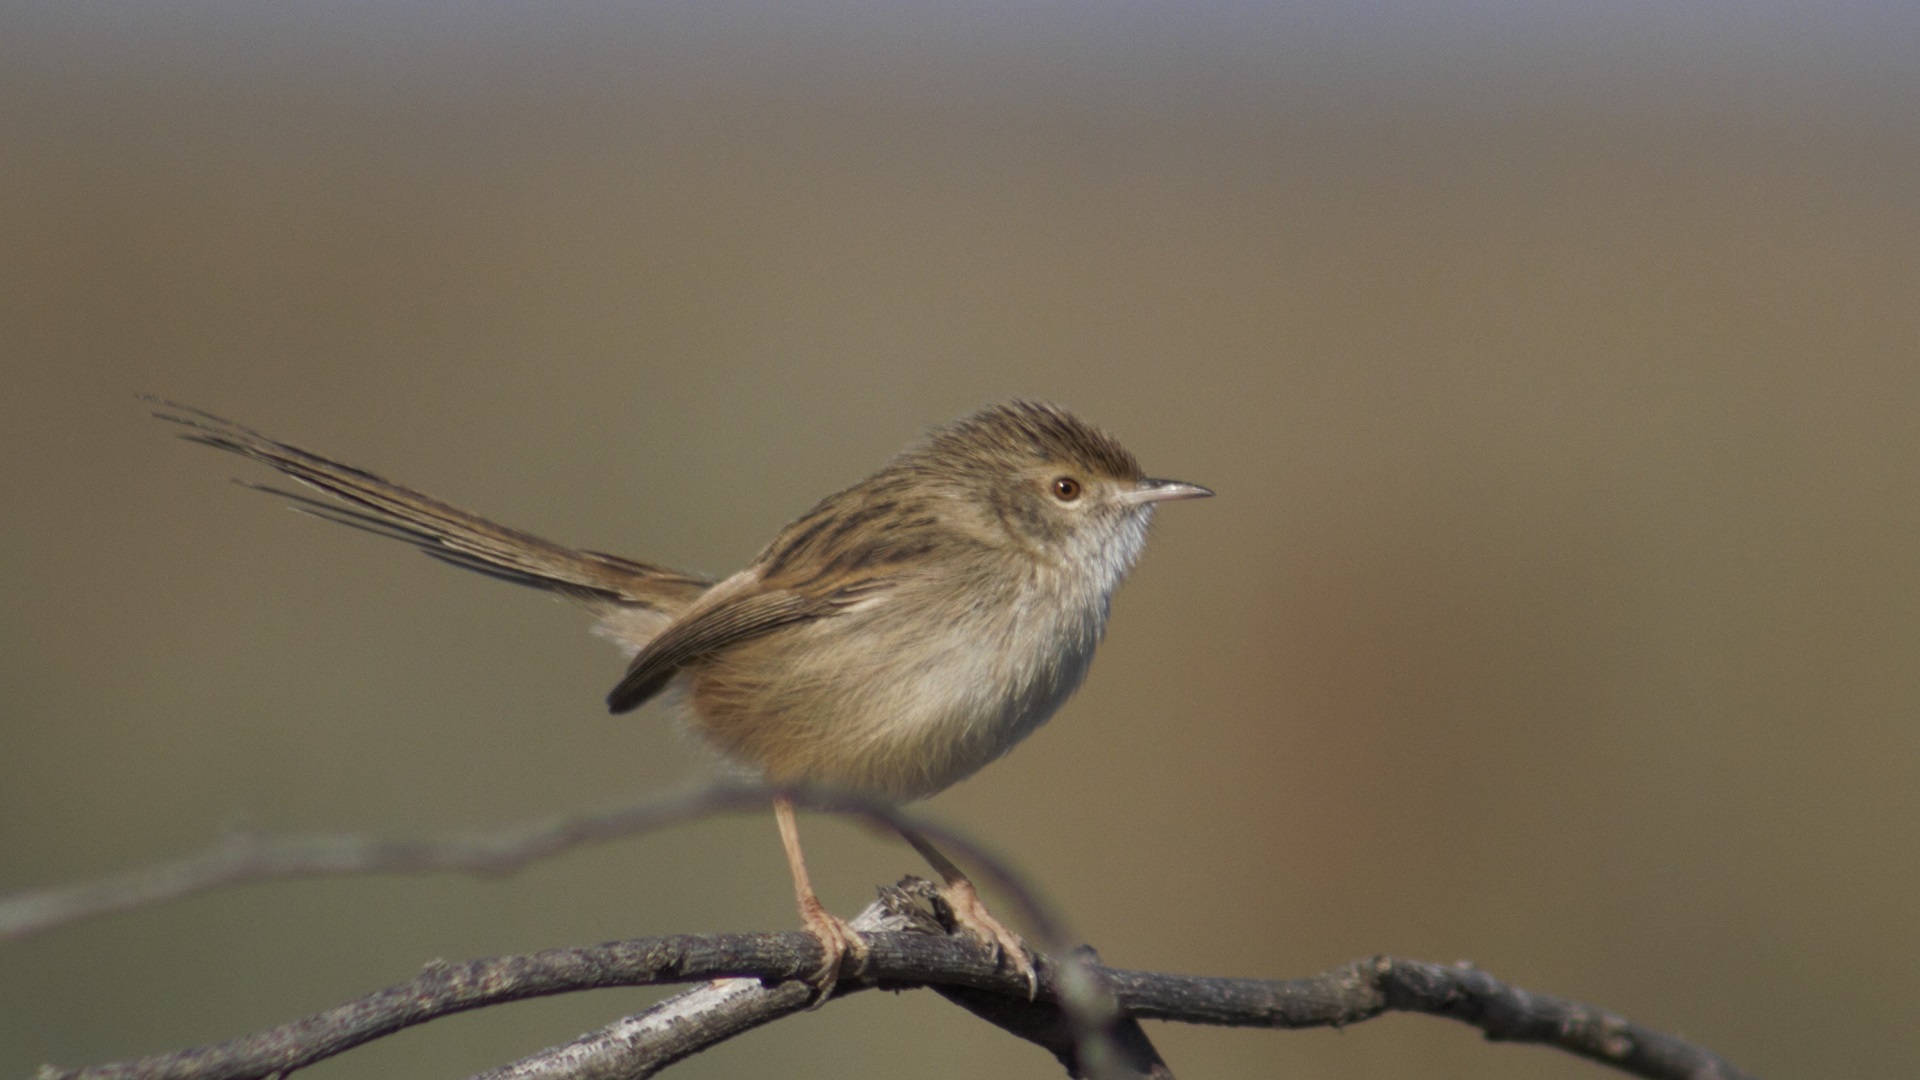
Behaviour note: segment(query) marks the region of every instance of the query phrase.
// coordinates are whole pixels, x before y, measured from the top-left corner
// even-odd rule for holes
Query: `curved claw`
[[[1037,998],[1038,976],[1030,952],[1021,938],[998,921],[979,898],[971,882],[963,877],[947,882],[940,893],[952,915],[955,925],[984,943],[995,955],[996,963],[1005,962],[1026,981],[1028,1000]]]
[[[822,943],[823,963],[805,980],[814,990],[814,995],[808,1006],[810,1010],[820,1008],[831,996],[848,961],[852,961],[852,967],[847,973],[854,977],[860,976],[865,970],[870,953],[867,943],[847,921],[827,911],[816,901],[811,904],[803,904],[801,910],[806,929]]]

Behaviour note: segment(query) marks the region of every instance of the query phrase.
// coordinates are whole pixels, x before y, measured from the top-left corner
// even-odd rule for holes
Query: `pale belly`
[[[1052,716],[1083,680],[1104,620],[1104,603],[1041,623],[1017,606],[992,623],[919,619],[912,633],[903,635],[885,619],[831,621],[744,645],[686,672],[685,703],[690,725],[732,762],[760,772],[771,783],[803,783],[898,800],[925,798],[965,778],[1002,755]]]

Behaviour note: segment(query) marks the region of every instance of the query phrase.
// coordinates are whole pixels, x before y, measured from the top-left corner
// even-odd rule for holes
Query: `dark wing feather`
[[[842,606],[830,597],[809,596],[783,589],[745,593],[719,602],[668,626],[641,650],[618,685],[607,695],[609,710],[617,714],[633,710],[660,691],[682,665],[698,657],[787,626],[831,614]]]

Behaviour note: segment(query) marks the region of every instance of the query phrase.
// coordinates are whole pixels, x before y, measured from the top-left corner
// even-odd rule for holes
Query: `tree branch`
[[[806,1009],[813,990],[798,980],[770,983],[758,978],[733,978],[716,981],[675,996],[596,1031],[481,1075],[473,1080],[566,1080],[583,1076],[637,1079],[651,1076],[671,1064],[736,1035]],[[898,893],[883,889],[881,897],[849,922],[868,938],[877,933],[931,929],[915,919],[918,909]],[[847,984],[841,993],[855,989]]]
[[[803,1010],[809,1003],[808,990],[791,982],[770,984],[754,977],[722,980],[673,997],[600,1030],[480,1076],[473,1080],[571,1080],[582,1077],[644,1078],[677,1061],[755,1027]],[[927,983],[938,992],[993,1023],[1052,1052],[1072,1076],[1105,1075],[1174,1080],[1136,1020],[1121,1017],[1105,1039],[1088,1041],[1072,1018],[1055,1003],[955,984]],[[954,929],[914,902],[925,901],[941,914],[939,890],[925,880],[910,877],[880,891],[879,899],[851,921],[865,935],[880,931],[945,936]],[[1083,1053],[1107,1058],[1087,1069],[1079,1065]],[[842,984],[836,997],[869,987],[856,983]],[[881,988],[904,989],[910,984],[878,984]]]
[[[1083,1065],[1084,1057],[1101,1055],[1099,1071],[1142,1077],[1148,1080],[1174,1080],[1173,1073],[1155,1049],[1136,1017],[1120,1013],[1118,1001],[1102,1042],[1089,1044],[1066,1012],[1045,998],[1026,1001],[967,986],[937,983],[928,985],[938,994],[971,1013],[1051,1052],[1071,1077],[1080,1078],[1096,1071]],[[1098,957],[1089,946],[1076,950],[1074,959],[1090,974],[1100,972]]]
[[[934,841],[972,865],[1017,907],[1037,942],[1047,951],[1064,951],[1065,930],[1036,892],[1000,858],[961,834],[907,814],[894,805],[856,795],[809,788],[769,789],[751,785],[720,783],[646,803],[551,818],[545,821],[430,840],[394,841],[350,835],[317,836],[271,840],[232,833],[204,853],[94,882],[28,892],[0,900],[0,939],[22,937],[98,915],[133,909],[225,886],[294,878],[382,873],[461,872],[496,875],[581,844],[606,841],[722,812],[764,808],[775,794],[786,794],[799,806],[855,817],[893,831]],[[1062,963],[1059,1004],[1071,1023],[1090,1074],[1101,1080],[1131,1074],[1119,1064],[1128,1058],[1114,1042],[1118,1012],[1110,993],[1071,957]]]
[[[1006,860],[965,835],[910,814],[889,803],[851,794],[808,788],[772,789],[751,785],[720,783],[637,804],[561,815],[532,822],[438,838],[393,840],[349,834],[270,838],[232,831],[203,852],[89,882],[20,892],[0,899],[0,941],[23,938],[102,915],[133,910],[219,888],[299,878],[421,873],[510,874],[532,862],[587,844],[607,842],[726,812],[765,809],[775,794],[786,794],[803,808],[854,817],[888,829],[916,831],[957,854],[1011,901],[1043,947],[1057,952],[1068,947],[1062,922]]]
[[[0,899],[0,940],[22,938],[101,915],[132,910],[223,887],[311,877],[450,872],[491,876],[508,874],[534,861],[584,844],[608,841],[745,805],[747,789],[705,788],[658,800],[599,811],[561,815],[533,822],[433,839],[392,840],[356,835],[320,835],[271,839],[243,832],[228,833],[208,849],[185,857],[89,882],[22,892]]]
[[[1747,1075],[1710,1051],[1597,1008],[1508,986],[1477,970],[1382,957],[1357,961],[1318,977],[1292,980],[1221,979],[1107,969],[1088,951],[1036,958],[1041,991],[1029,1001],[1026,983],[970,937],[953,935],[914,901],[939,902],[931,885],[911,879],[889,890],[856,921],[872,949],[866,970],[842,979],[839,992],[929,987],[984,1019],[1051,1051],[1074,1077],[1172,1076],[1137,1023],[1142,1019],[1287,1029],[1355,1024],[1392,1011],[1424,1012],[1477,1026],[1491,1039],[1549,1045],[1650,1080],[1747,1080]],[[284,1074],[410,1026],[449,1014],[531,997],[605,987],[724,980],[672,998],[602,1030],[486,1075],[491,1080],[646,1076],[708,1046],[808,1006],[812,990],[801,980],[822,962],[818,940],[805,932],[664,936],[454,964],[436,960],[414,979],[287,1025],[218,1045],[129,1062],[67,1071],[43,1069],[42,1080],[235,1080]],[[103,913],[125,910],[226,885],[301,877],[396,872],[507,873],[546,855],[720,812],[766,806],[772,791],[718,784],[653,802],[438,840],[386,841],[345,835],[273,840],[233,835],[202,854],[95,883],[41,890],[0,900],[0,938],[20,937]],[[1062,954],[1065,933],[1034,891],[994,855],[964,837],[869,799],[804,789],[789,792],[798,804],[922,834],[973,865],[1016,905],[1047,952]]]
[[[320,835],[271,839],[244,832],[229,833],[203,852],[90,882],[26,891],[0,898],[0,940],[19,939],[101,915],[138,909],[218,888],[299,878],[421,873],[463,873],[497,877],[575,847],[615,840],[725,812],[765,809],[776,791],[756,786],[721,783],[637,804],[555,816],[532,822],[438,838],[394,840],[356,835]],[[1003,859],[961,834],[910,815],[889,804],[852,795],[802,788],[785,791],[803,808],[853,816],[891,829],[910,828],[933,838],[972,863],[1017,906],[1046,948],[1064,948],[1059,920]]]
[[[452,964],[435,961],[414,979],[281,1027],[212,1046],[134,1061],[65,1071],[45,1068],[39,1080],[251,1080],[301,1068],[398,1030],[453,1013],[533,997],[588,989],[722,979],[567,1044],[485,1075],[487,1080],[550,1080],[606,1076],[643,1077],[706,1047],[806,1007],[810,992],[801,979],[821,961],[818,942],[803,931],[776,933],[669,936]],[[1703,1048],[1597,1008],[1508,986],[1478,970],[1380,957],[1357,961],[1314,978],[1287,980],[1223,979],[1110,969],[1091,963],[1084,970],[1113,990],[1122,1021],[1117,1038],[1126,1069],[1169,1076],[1143,1035],[1131,1042],[1139,1019],[1287,1029],[1350,1025],[1394,1011],[1421,1012],[1472,1024],[1493,1039],[1549,1045],[1648,1080],[1751,1080],[1750,1075]],[[922,884],[892,889],[860,916],[872,955],[865,973],[842,981],[840,995],[873,988],[936,987],[976,1013],[1052,1051],[1075,1076],[1087,1072],[1076,1030],[1061,1011],[1064,964],[1039,957],[1040,994],[1029,1003],[1024,982],[970,938],[949,936],[911,905]]]

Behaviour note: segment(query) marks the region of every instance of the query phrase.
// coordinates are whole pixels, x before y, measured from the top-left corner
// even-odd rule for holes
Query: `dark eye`
[[[1082,492],[1082,486],[1079,481],[1071,477],[1062,476],[1052,481],[1051,490],[1055,497],[1064,502],[1071,502],[1079,498]]]

